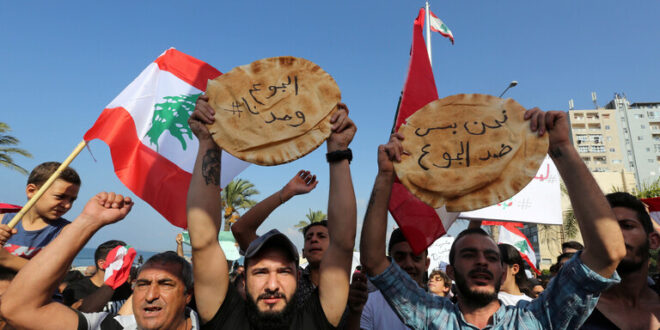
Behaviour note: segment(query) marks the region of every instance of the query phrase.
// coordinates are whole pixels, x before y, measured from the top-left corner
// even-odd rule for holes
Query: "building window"
[[[639,127],[641,127],[641,129],[645,129],[647,127],[643,124]]]
[[[627,128],[623,128],[623,131],[626,135],[628,133],[628,129]]]
[[[601,153],[605,152],[605,147],[601,145],[596,145],[598,146],[591,146],[591,151],[597,153]]]
[[[590,140],[594,143],[598,144],[602,143],[602,135],[598,134],[596,135],[589,135]]]
[[[651,151],[650,147],[647,147],[646,150],[646,152],[650,152]]]
[[[643,136],[638,136],[637,139],[638,141],[642,141],[643,140]]]
[[[610,125],[605,125],[605,130],[610,130]]]
[[[660,152],[660,144],[654,144],[654,150],[657,154],[658,153]]]
[[[612,136],[607,136],[607,138],[606,138],[608,142],[611,142],[612,140]]]
[[[588,136],[584,134],[579,134],[575,137],[577,137],[577,143],[579,144],[584,143],[588,141]]]
[[[578,151],[581,153],[588,153],[589,151],[589,147],[587,146],[578,146]]]
[[[616,149],[614,148],[610,148],[609,151],[612,152],[616,152]]]
[[[621,164],[622,161],[618,159],[613,159],[612,162],[612,164]]]
[[[641,119],[643,118],[643,114],[635,114],[632,116],[636,119]]]
[[[629,162],[629,166],[630,168],[634,168],[635,167],[633,162]]]

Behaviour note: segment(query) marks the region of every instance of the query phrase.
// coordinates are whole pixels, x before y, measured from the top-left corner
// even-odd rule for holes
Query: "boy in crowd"
[[[78,195],[81,183],[80,178],[74,169],[67,167],[34,205],[23,217],[19,223],[12,229],[7,225],[16,213],[8,213],[3,215],[0,226],[0,244],[16,258],[4,254],[0,261],[2,266],[10,267],[15,270],[20,270],[27,261],[33,257],[44,247],[57,236],[64,226],[70,222],[61,217],[70,210]],[[28,178],[27,185],[25,190],[28,200],[34,196],[39,189],[58,168],[61,163],[53,162],[47,162],[39,165],[33,169]]]
[[[431,273],[429,277],[428,284],[428,288],[429,292],[439,296],[448,297],[452,282],[446,273],[439,269],[434,269]]]
[[[96,271],[93,275],[71,283],[63,292],[63,300],[66,305],[71,306],[84,312],[94,312],[107,311],[115,314],[132,293],[130,286],[127,282],[120,286],[115,291],[109,286],[104,284],[106,269],[109,265],[106,260],[108,253],[118,246],[126,246],[126,242],[115,240],[111,240],[103,243],[97,247],[94,256]],[[105,292],[96,292],[100,290]]]

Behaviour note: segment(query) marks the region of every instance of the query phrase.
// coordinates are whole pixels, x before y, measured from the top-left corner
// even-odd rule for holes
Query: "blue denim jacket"
[[[493,316],[493,322],[484,329],[578,329],[591,313],[597,304],[600,292],[621,280],[616,272],[608,280],[583,265],[578,252],[571,260],[567,262],[541,295],[531,302],[521,300],[516,306],[500,306]],[[466,322],[459,308],[448,299],[427,293],[421,288],[394,262],[383,273],[369,278],[380,290],[385,298],[402,320],[413,329],[479,329]]]

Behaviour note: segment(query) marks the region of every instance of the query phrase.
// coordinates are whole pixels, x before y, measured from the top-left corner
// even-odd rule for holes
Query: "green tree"
[[[15,147],[12,147],[18,145],[20,141],[13,136],[7,134],[11,129],[9,125],[3,122],[0,122],[0,164],[4,166],[17,171],[27,176],[28,171],[14,162],[13,155],[17,154],[26,157],[33,157],[30,153],[24,149]]]
[[[164,102],[155,105],[154,115],[152,119],[151,127],[146,135],[149,137],[150,143],[155,144],[158,151],[158,139],[166,130],[180,142],[183,150],[188,149],[184,135],[191,139],[193,138],[192,132],[188,125],[187,121],[194,110],[195,104],[198,98],[202,94],[194,94],[192,95],[168,96],[163,98]]]
[[[306,215],[307,220],[301,220],[298,224],[294,225],[295,228],[299,228],[297,229],[302,233],[304,228],[309,224],[319,222],[327,219],[327,216],[323,211],[319,210],[314,211],[310,209]]]
[[[572,207],[567,209],[567,210],[563,212],[563,227],[562,240],[565,241],[576,237],[578,232],[578,224],[573,211]],[[561,183],[560,186],[561,193],[568,196],[568,191],[563,183]]]
[[[256,205],[257,201],[250,199],[250,197],[259,193],[259,191],[255,189],[253,184],[247,180],[241,179],[234,179],[221,191],[222,206],[224,209],[224,230],[228,231],[232,223],[236,222],[240,215],[237,210],[240,209],[248,209]]]

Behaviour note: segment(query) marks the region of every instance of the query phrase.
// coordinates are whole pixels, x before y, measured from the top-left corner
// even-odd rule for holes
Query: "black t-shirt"
[[[247,309],[246,302],[240,295],[234,286],[229,285],[228,291],[224,301],[212,320],[203,325],[201,329],[223,329],[252,330],[247,315]],[[305,306],[297,310],[294,314],[292,323],[289,329],[336,329],[328,321],[322,308],[318,294],[318,290],[315,290]]]
[[[99,289],[91,280],[90,277],[86,277],[78,281],[69,284],[63,292],[63,303],[69,306],[81,299],[83,299]],[[125,283],[116,289],[110,301],[106,305],[103,310],[113,313],[116,313],[124,302],[132,293],[129,283]]]
[[[596,308],[595,308],[589,317],[585,322],[580,329],[583,330],[616,330],[621,329],[612,322],[603,314]]]

